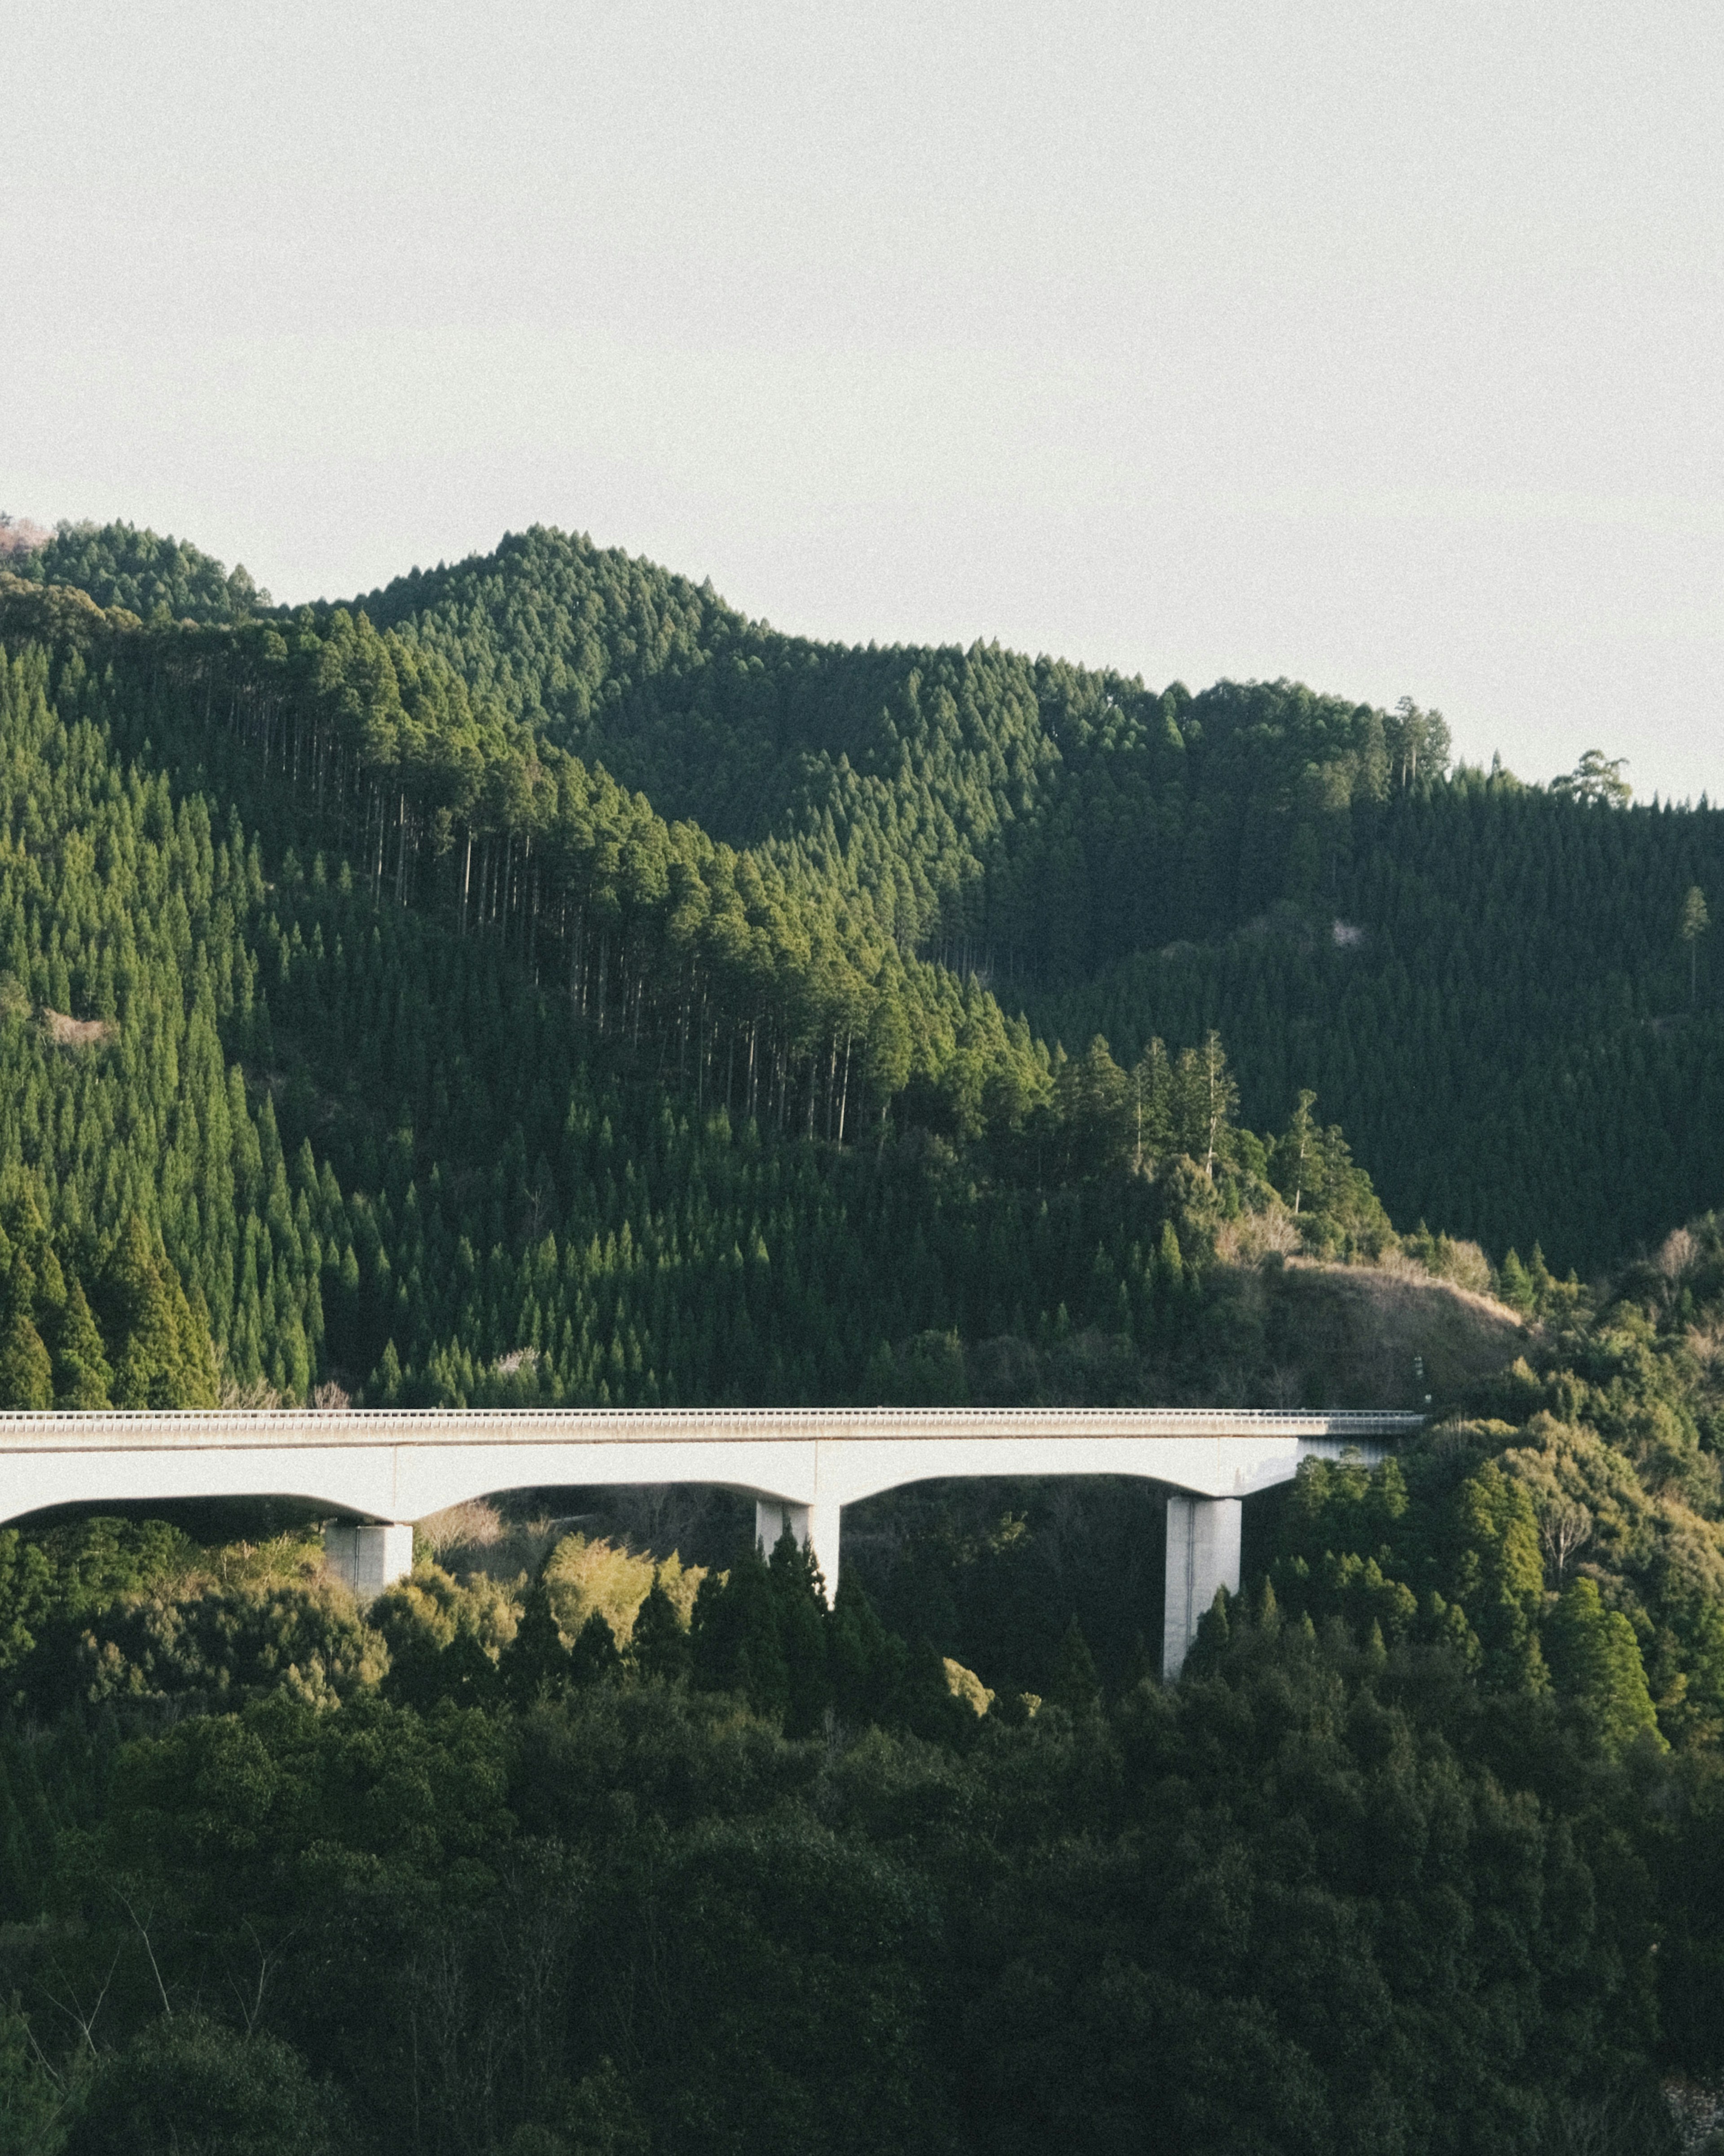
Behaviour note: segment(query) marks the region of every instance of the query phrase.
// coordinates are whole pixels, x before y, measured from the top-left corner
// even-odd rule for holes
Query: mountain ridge
[[[782,636],[688,578],[538,526],[485,554],[394,581],[356,603],[399,640],[408,666],[441,665],[486,726],[516,724],[526,757],[562,747],[604,784],[613,776],[670,827],[686,822],[846,927],[839,941],[924,956],[1072,1052],[1099,1031],[1132,1058],[1152,1036],[1192,1047],[1219,1023],[1255,1125],[1274,1127],[1306,1086],[1350,1130],[1395,1214],[1483,1242],[1498,1257],[1539,1240],[1560,1265],[1609,1266],[1711,1202],[1724,1178],[1720,1012],[1706,939],[1681,946],[1675,932],[1686,892],[1724,890],[1724,817],[1710,808],[1618,808],[1598,779],[1547,789],[1465,767],[1448,775],[1446,729],[1408,702],[1391,714],[1283,684],[1222,684],[1198,696],[985,647],[850,649]],[[116,585],[162,543],[116,526],[104,567],[100,535],[80,534],[74,564]],[[320,606],[247,617],[293,634],[326,632],[355,607]],[[912,1056],[929,1075],[948,1058],[911,1016]],[[1336,917],[1361,932],[1347,952],[1322,947]],[[206,578],[211,612],[233,603],[218,562]],[[1573,1106],[1560,1126],[1541,1113],[1553,1094]]]

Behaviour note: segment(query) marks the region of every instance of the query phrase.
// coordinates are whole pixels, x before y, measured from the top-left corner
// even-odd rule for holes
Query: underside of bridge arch
[[[1167,1497],[1162,1667],[1164,1678],[1170,1682],[1179,1675],[1204,1614],[1221,1589],[1236,1595],[1241,1585],[1244,1510],[1241,1496],[1208,1496],[1169,1485],[1155,1475],[1115,1469],[1101,1474],[1044,1475],[1001,1479],[1034,1482],[1131,1481],[1165,1492]],[[840,1500],[834,1496],[799,1506],[762,1496],[757,1502],[757,1537],[768,1549],[787,1523],[800,1543],[811,1545],[830,1593],[835,1592],[839,1567],[842,1512],[846,1504],[860,1504],[901,1489],[955,1480],[948,1475],[929,1472],[900,1475]]]
[[[359,1589],[376,1589],[412,1567],[413,1521],[509,1490],[700,1486],[735,1491],[752,1505],[757,1535],[770,1546],[788,1521],[837,1591],[843,1507],[922,1482],[1124,1477],[1168,1489],[1163,1668],[1176,1675],[1217,1589],[1239,1586],[1242,1499],[1291,1478],[1302,1456],[1336,1452],[1400,1429],[1356,1430],[1342,1418],[1177,1411],[1121,1414],[1127,1429],[1086,1414],[957,1415],[941,1411],[735,1410],[628,1416],[419,1414],[380,1410],[346,1414],[18,1415],[5,1417],[5,1475],[0,1478],[0,1522],[75,1506],[86,1512],[239,1500],[302,1507],[329,1520],[331,1558]]]

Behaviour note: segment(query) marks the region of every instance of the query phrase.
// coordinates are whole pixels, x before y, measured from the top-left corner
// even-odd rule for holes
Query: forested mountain
[[[1136,948],[1227,929],[1281,899],[1321,901],[1345,847],[1333,827],[1355,797],[1374,803],[1426,787],[1446,768],[1448,737],[1439,717],[1410,708],[1387,715],[1291,687],[1219,687],[1200,697],[992,648],[848,649],[788,638],[735,614],[711,592],[578,538],[539,530],[505,541],[495,557],[406,578],[353,604],[442,658],[512,716],[645,793],[663,814],[692,817],[732,845],[762,845],[869,891],[901,938],[1005,982],[1086,973]]]
[[[270,594],[259,589],[242,564],[231,571],[194,546],[123,523],[103,526],[63,522],[38,547],[13,553],[7,566],[15,573],[43,585],[73,588],[86,592],[102,608],[119,608],[145,618],[203,622],[241,620],[255,608],[269,608]]]
[[[839,1039],[881,978],[945,1015],[907,1014],[918,1078],[947,1073],[945,1110],[917,1101],[913,1118],[972,1124],[975,1068],[932,1040],[1002,1014],[1075,1054],[1100,1031],[1129,1060],[1157,1034],[1177,1050],[1221,1030],[1251,1123],[1274,1126],[1305,1086],[1345,1126],[1395,1217],[1482,1241],[1496,1259],[1538,1240],[1560,1268],[1614,1264],[1714,1196],[1724,1169],[1717,1004],[1706,935],[1681,939],[1687,895],[1724,890],[1724,820],[1712,809],[1625,808],[1598,776],[1567,790],[1526,788],[1502,772],[1449,771],[1447,727],[1408,701],[1387,713],[1281,683],[1165,690],[998,649],[845,649],[788,637],[735,613],[711,591],[585,540],[536,528],[484,558],[410,575],[353,604],[278,618],[290,680],[300,645],[378,639],[389,660],[357,662],[382,700],[363,747],[378,854],[407,848],[398,893],[454,846],[469,903],[487,844],[569,850],[568,791],[621,786],[666,821],[658,851],[696,850],[700,911],[731,923],[733,872],[753,943],[724,953],[758,972],[793,901],[824,1010],[790,1012],[781,985],[759,998],[781,1075],[817,1025]],[[126,528],[61,536],[28,562],[107,600],[159,542]],[[279,697],[260,640],[175,660],[173,678],[213,665],[231,706]],[[1013,1119],[1036,1093],[1019,1057],[988,1055]],[[237,611],[213,563],[199,619],[227,620]],[[629,896],[650,907],[662,870],[649,864]],[[916,956],[954,975],[936,995]]]
[[[0,930],[7,983],[0,1125],[11,1252],[16,1404],[43,1400],[74,1286],[99,1315],[132,1306],[105,1285],[120,1244],[166,1255],[232,1387],[303,1395],[326,1378],[380,1398],[460,1400],[506,1391],[573,1402],[881,1398],[919,1335],[1050,1342],[1098,1326],[1131,1352],[1101,1379],[1117,1394],[1179,1390],[1182,1357],[1203,1366],[1202,1277],[1224,1235],[1337,1253],[1384,1248],[1393,1235],[1339,1134],[1296,1116],[1281,1154],[1239,1127],[1220,1044],[1172,1059],[1156,1045],[1128,1076],[1100,1046],[1071,1064],[1048,1057],[978,989],[881,947],[875,977],[818,969],[788,891],[567,762],[537,861],[504,829],[458,847],[390,808],[359,758],[377,742],[382,644],[351,626],[292,658],[177,629],[156,634],[70,609],[57,666],[39,649],[4,664],[5,854]],[[229,774],[228,812],[118,758],[121,742],[173,739],[184,771],[209,758]],[[124,1378],[117,1399],[186,1398],[165,1343],[156,1376]],[[108,1317],[107,1363],[131,1371],[133,1322]],[[919,1097],[952,1137],[892,1129]],[[241,800],[266,818],[273,875],[240,817]],[[344,829],[361,866],[311,848]]]
[[[1219,1599],[1178,1688],[1154,1681],[1162,1517],[1152,1491],[1029,1485],[901,1491],[854,1509],[836,1604],[793,1545],[732,1547],[721,1503],[675,1549],[644,1516],[577,1537],[525,1519],[432,1522],[413,1576],[367,1609],[324,1575],[308,1537],[96,1520],[0,1532],[0,2144],[53,2156],[184,2148],[484,2152],[1106,2148],[1409,2156],[1674,2147],[1659,2076],[1716,2077],[1724,1742],[1724,1116],[1706,900],[1724,887],[1714,812],[1626,808],[1599,757],[1566,790],[1449,768],[1443,723],[1267,685],[1165,690],[993,650],[848,652],[782,637],[654,568],[543,531],[347,605],[278,610],[208,557],[124,527],[62,531],[0,574],[0,1407],[255,1402],[1424,1401],[1434,1427],[1380,1469],[1318,1467],[1248,1512],[1245,1593]]]
[[[1394,1214],[1481,1240],[1496,1255],[1538,1240],[1564,1267],[1613,1264],[1714,1196],[1724,1178],[1720,1014],[1707,943],[1679,933],[1688,891],[1724,893],[1724,811],[1621,808],[1608,783],[1534,789],[1498,771],[1450,770],[1447,727],[1408,701],[1387,713],[1281,683],[1165,689],[994,649],[846,650],[789,638],[736,616],[711,593],[583,540],[538,530],[507,540],[494,556],[401,580],[362,602],[373,619],[434,650],[529,725],[724,839],[870,895],[884,927],[993,988],[1003,1005],[1074,1050],[1099,1030],[1131,1056],[1155,1034],[1182,1046],[1219,1027],[1235,1060],[1248,1121],[1275,1122],[1304,1086],[1345,1124]]]

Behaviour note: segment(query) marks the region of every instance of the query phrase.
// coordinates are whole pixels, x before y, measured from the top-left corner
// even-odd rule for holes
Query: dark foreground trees
[[[5,1934],[3,1979],[27,2005],[38,2097],[64,2092],[67,2148],[567,2152],[691,2146],[735,2151],[1114,2149],[1324,2156],[1531,2149],[1565,2117],[1626,2112],[1645,2094],[1659,2037],[1658,1942],[1671,1920],[1669,1880],[1706,1847],[1718,1802],[1704,1775],[1646,1745],[1612,1764],[1558,1702],[1493,1698],[1446,1648],[1359,1646],[1342,1626],[1257,1621],[1241,1609],[1189,1682],[978,1721],[952,1743],[828,1722],[799,1741],[732,1693],[612,1675],[518,1710],[394,1707],[372,1691],[328,1712],[278,1695],[108,1750],[86,1830],[45,1829],[49,1882],[34,1922]],[[1686,2056],[1714,2061],[1721,2033],[1694,1994],[1711,1917],[1696,1907],[1682,1926]],[[12,1738],[8,1773],[44,1740]]]

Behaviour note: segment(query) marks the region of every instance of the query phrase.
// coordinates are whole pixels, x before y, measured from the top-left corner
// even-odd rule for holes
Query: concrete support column
[[[370,1523],[337,1520],[327,1522],[325,1531],[326,1558],[331,1568],[362,1598],[374,1597],[390,1584],[411,1573],[413,1558],[413,1529],[411,1523]]]
[[[1211,1607],[1218,1587],[1236,1594],[1240,1584],[1242,1504],[1239,1499],[1206,1499],[1174,1491],[1168,1498],[1167,1528],[1167,1570],[1164,1608],[1163,1678],[1168,1683],[1178,1678],[1203,1614]]]
[[[824,1578],[829,1604],[836,1596],[839,1558],[840,1505],[836,1502],[818,1499],[810,1504],[799,1504],[762,1494],[757,1494],[756,1537],[768,1558],[781,1537],[788,1515],[791,1531],[798,1543],[806,1549],[810,1546]]]

